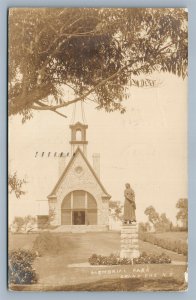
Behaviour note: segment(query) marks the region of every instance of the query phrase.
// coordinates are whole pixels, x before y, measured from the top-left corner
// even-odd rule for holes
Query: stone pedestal
[[[123,258],[127,258],[131,259],[134,258],[139,257],[140,253],[139,254],[138,235],[138,228],[137,223],[133,223],[133,224],[126,225],[122,225],[121,230],[121,246],[120,257]]]

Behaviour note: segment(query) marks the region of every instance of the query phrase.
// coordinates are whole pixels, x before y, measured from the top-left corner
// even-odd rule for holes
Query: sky
[[[100,153],[100,178],[108,193],[112,196],[112,200],[124,202],[123,192],[125,183],[129,182],[136,194],[136,215],[139,222],[148,220],[144,214],[145,208],[151,205],[160,213],[165,213],[175,224],[177,211],[176,204],[179,198],[187,197],[187,98],[187,81],[170,74],[154,74],[160,83],[158,87],[148,88],[142,88],[130,87],[129,96],[124,102],[126,109],[125,115],[119,112],[107,113],[102,110],[96,110],[92,101],[84,104],[85,119],[88,125],[87,134],[88,145],[87,150],[87,158],[92,165],[92,153]],[[15,216],[35,215],[41,210],[47,212],[47,198],[59,177],[59,157],[54,157],[54,153],[70,153],[70,126],[73,115],[73,106],[61,109],[62,113],[66,114],[68,118],[64,118],[52,112],[44,111],[35,111],[32,119],[22,125],[21,116],[14,116],[9,118],[9,168],[11,172],[17,172],[19,178],[25,178],[27,182],[24,186],[25,194],[18,200],[12,192],[9,198],[9,224]],[[80,105],[76,106],[75,122],[82,121]],[[69,162],[70,156],[66,158],[65,164]],[[69,92],[65,90],[65,99]],[[50,157],[46,157],[50,151]],[[43,151],[45,156],[41,157]]]

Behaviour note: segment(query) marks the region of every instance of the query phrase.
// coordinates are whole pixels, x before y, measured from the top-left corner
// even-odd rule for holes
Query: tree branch
[[[102,86],[107,82],[115,78],[117,75],[128,67],[130,66],[128,65],[125,66],[121,68],[117,71],[105,79],[104,79],[101,81],[87,92],[83,95],[74,99],[63,103],[55,106],[44,105],[44,107],[42,106],[38,109],[43,110],[49,110],[53,109],[55,110],[60,108],[65,107],[72,104],[85,99],[87,97],[93,92],[97,89]],[[33,109],[36,109],[34,105]]]
[[[64,41],[59,42],[59,43],[55,49],[54,53],[51,55],[50,56],[50,57],[54,56],[52,55],[57,52],[57,48],[61,48],[59,47],[73,37],[90,36],[94,36],[96,31],[90,31],[88,32],[83,32],[68,34],[70,33],[66,34],[62,34],[55,39],[52,45],[49,45],[51,46],[47,48],[49,49],[40,52],[37,54],[44,54],[49,52],[58,40],[59,39],[63,38],[64,37],[66,38],[62,40]]]
[[[32,108],[36,110],[40,110],[41,108],[39,107],[42,106],[40,107],[44,107],[48,106],[44,104],[39,101],[35,101],[35,103],[39,104],[37,105],[41,105],[39,106],[37,106],[33,105]],[[56,113],[57,114],[65,118],[67,118],[67,116],[61,113],[55,109],[53,108],[49,108],[51,109],[47,109],[45,110],[49,110]]]
[[[176,42],[171,42],[171,43],[165,46],[160,49],[159,48],[158,54],[162,52],[164,50],[170,47],[171,46],[176,44]],[[188,38],[186,37],[185,37],[182,39],[181,39],[180,43],[181,42],[186,39]]]

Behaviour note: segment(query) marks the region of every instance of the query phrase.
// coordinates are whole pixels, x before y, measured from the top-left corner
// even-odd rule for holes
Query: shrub
[[[146,253],[142,253],[139,258],[134,258],[134,263],[137,264],[167,264],[171,263],[171,260],[169,256],[164,253],[163,253],[159,255],[152,254],[148,255]]]
[[[9,252],[8,263],[8,273],[9,283],[16,284],[29,284],[36,283],[38,279],[35,271],[32,266],[33,262],[34,261],[36,257],[36,253],[32,251],[28,250],[23,250],[19,249],[17,250],[13,250]]]
[[[187,227],[173,226],[172,230],[170,231],[175,232],[187,232],[188,230],[188,228]]]
[[[36,218],[30,215],[28,215],[24,217],[16,217],[11,225],[11,231],[15,232],[16,233],[21,233],[30,232],[36,229]]]
[[[56,235],[46,231],[47,232],[41,232],[36,238],[33,245],[33,250],[35,251],[41,256],[48,254],[58,254],[61,248],[60,241],[59,237]]]
[[[187,247],[187,243],[180,240],[176,240],[164,239],[159,238],[150,233],[144,233],[140,232],[139,234],[139,238],[144,241],[147,242],[151,243],[158,246],[168,250],[176,252],[179,254],[187,255],[188,250]]]
[[[89,263],[92,265],[123,265],[142,264],[167,264],[171,263],[171,258],[164,253],[163,253],[160,255],[156,255],[152,254],[148,255],[144,252],[137,258],[130,259],[126,258],[121,258],[117,255],[113,254],[111,254],[108,256],[106,256],[94,254],[89,258]]]

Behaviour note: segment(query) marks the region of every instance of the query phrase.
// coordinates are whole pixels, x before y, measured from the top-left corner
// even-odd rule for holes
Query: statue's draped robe
[[[134,191],[130,188],[126,188],[124,192],[125,199],[124,208],[124,220],[127,221],[134,221],[136,220],[135,211],[136,207],[135,202],[135,196]]]

